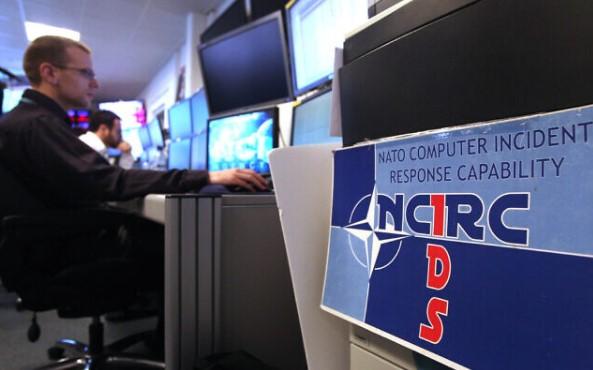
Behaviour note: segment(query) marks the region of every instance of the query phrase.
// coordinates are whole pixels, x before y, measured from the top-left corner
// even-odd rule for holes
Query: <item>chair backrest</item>
[[[2,220],[6,217],[15,215],[30,214],[38,210],[42,210],[46,207],[23,186],[17,177],[0,162],[0,277],[6,288],[12,290],[12,286],[14,282],[14,277],[18,272],[22,256],[18,254],[15,248],[9,248]]]
[[[6,168],[4,164],[0,162],[0,220],[6,216],[27,213],[46,208],[41,201],[40,201],[22,185],[21,181],[10,171]],[[0,231],[0,238],[1,236],[1,229]]]

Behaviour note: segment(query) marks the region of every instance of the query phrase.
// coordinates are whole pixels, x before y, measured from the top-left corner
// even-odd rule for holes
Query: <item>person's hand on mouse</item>
[[[233,185],[242,187],[253,192],[257,190],[267,190],[267,182],[261,175],[252,170],[246,169],[232,169],[228,170],[209,172],[209,180],[211,184],[227,185]]]

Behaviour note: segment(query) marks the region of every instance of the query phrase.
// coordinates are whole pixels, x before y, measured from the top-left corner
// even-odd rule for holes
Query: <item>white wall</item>
[[[196,46],[199,44],[199,35],[206,28],[207,22],[207,16],[196,13],[189,13],[186,18],[186,29],[185,42],[178,50],[157,73],[140,94],[137,98],[144,101],[146,108],[148,121],[152,120],[158,113],[169,108],[175,104],[178,85],[179,73],[185,67],[183,98],[189,97],[203,85]],[[165,114],[165,127],[168,127],[167,118]]]

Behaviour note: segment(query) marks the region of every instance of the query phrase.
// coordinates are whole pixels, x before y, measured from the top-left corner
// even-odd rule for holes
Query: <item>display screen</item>
[[[270,173],[269,152],[275,147],[277,126],[277,109],[266,110],[248,113],[211,120],[208,126],[208,170],[213,171],[235,168],[248,168],[260,173]]]
[[[194,136],[191,141],[191,156],[190,169],[197,170],[207,170],[207,135],[200,135],[198,136]]]
[[[146,124],[146,115],[142,101],[118,101],[116,102],[107,102],[99,104],[99,109],[114,112],[121,120],[121,129],[126,130],[134,128],[138,128]]]
[[[334,137],[330,136],[331,103],[332,93],[330,90],[303,102],[295,107],[293,113],[291,144],[295,146],[309,144],[321,144],[338,142],[342,142],[341,137]]]
[[[148,126],[144,126],[140,128],[139,127],[138,132],[139,138],[143,149],[145,150],[151,147],[152,143],[150,135]]]
[[[190,161],[191,139],[183,139],[183,140],[172,142],[169,145],[168,165],[168,169],[189,169],[190,165]]]
[[[181,138],[189,138],[192,134],[191,109],[190,100],[186,99],[177,103],[168,110],[169,126],[169,137],[173,140]]]
[[[204,89],[203,88],[190,98],[191,104],[192,120],[193,134],[191,150],[192,151],[190,168],[198,170],[205,170],[207,161],[207,132],[209,113]]]
[[[77,134],[81,134],[89,130],[90,124],[90,111],[85,109],[71,109],[67,111],[67,113],[70,119],[71,127]]]
[[[246,107],[288,99],[291,95],[291,85],[289,75],[288,61],[282,17],[279,11],[232,32],[202,46],[199,50],[203,75],[210,114],[217,114]]]
[[[332,77],[334,66],[335,47],[343,48],[343,44],[346,34],[356,28],[367,20],[367,0],[298,0],[287,9],[288,25],[288,30],[291,52],[294,90],[296,95],[315,87]]]
[[[205,134],[207,129],[207,124],[209,116],[208,108],[204,89],[201,89],[190,98],[191,108],[192,126],[193,134],[196,135]]]
[[[157,148],[161,147],[161,149],[164,145],[164,143],[163,136],[159,120],[155,118],[147,125],[150,136],[151,142],[153,147]]]

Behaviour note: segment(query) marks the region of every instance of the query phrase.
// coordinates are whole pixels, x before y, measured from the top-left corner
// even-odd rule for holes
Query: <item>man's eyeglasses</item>
[[[86,68],[80,68],[64,66],[54,66],[61,69],[72,70],[76,71],[84,77],[90,80],[97,78],[95,73],[92,69]]]

